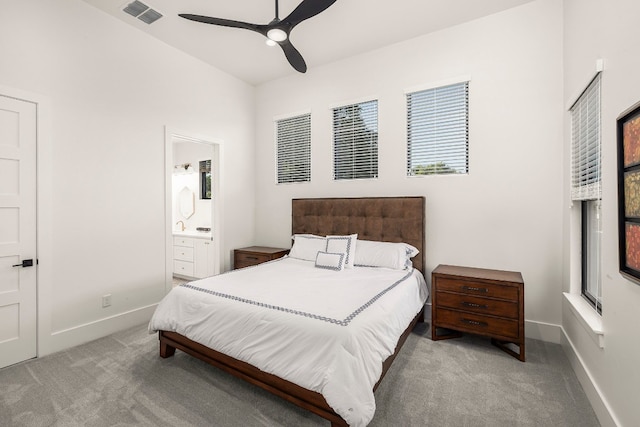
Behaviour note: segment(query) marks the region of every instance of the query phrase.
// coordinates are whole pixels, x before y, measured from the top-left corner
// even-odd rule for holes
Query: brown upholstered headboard
[[[322,235],[333,235],[358,234],[358,239],[394,242],[404,242],[414,246],[421,252],[412,259],[414,267],[424,274],[425,258],[425,197],[374,197],[370,198],[338,198],[292,199],[292,234],[307,233]]]

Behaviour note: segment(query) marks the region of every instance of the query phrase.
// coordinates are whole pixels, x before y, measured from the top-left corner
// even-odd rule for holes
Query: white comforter
[[[160,330],[176,332],[208,347],[253,365],[262,370],[322,394],[330,406],[351,426],[365,426],[372,420],[375,410],[373,388],[382,373],[382,362],[393,353],[399,337],[426,302],[428,293],[423,276],[417,271],[358,267],[337,272],[315,268],[314,263],[285,257],[279,260],[196,281],[173,289],[159,304],[149,325],[150,334]]]

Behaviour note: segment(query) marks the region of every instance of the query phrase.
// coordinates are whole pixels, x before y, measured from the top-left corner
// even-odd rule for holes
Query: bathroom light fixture
[[[174,174],[185,174],[194,173],[195,171],[191,164],[192,163],[183,163],[185,164],[175,165],[174,168]]]

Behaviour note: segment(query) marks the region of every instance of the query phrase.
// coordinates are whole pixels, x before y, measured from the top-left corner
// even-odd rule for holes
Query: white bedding
[[[423,276],[418,271],[359,267],[338,272],[315,268],[313,262],[285,257],[279,260],[196,281],[173,289],[159,304],[149,325],[150,334],[162,330],[176,332],[208,347],[253,365],[266,372],[322,394],[330,406],[351,426],[365,426],[372,420],[375,410],[373,388],[382,373],[382,362],[393,353],[399,337],[426,302],[428,293]]]

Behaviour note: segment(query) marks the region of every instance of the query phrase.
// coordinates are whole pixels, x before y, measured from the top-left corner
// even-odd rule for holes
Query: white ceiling
[[[371,0],[339,0],[322,13],[299,24],[291,33],[291,42],[301,53],[310,69],[325,64],[485,16],[526,3],[532,0],[395,0],[391,1]],[[222,27],[189,21],[178,17],[178,13],[188,13],[260,24],[268,24],[275,17],[275,0],[140,0],[165,16],[149,26],[121,10],[133,0],[83,0],[120,20],[253,85],[297,73],[289,64],[279,46],[266,46],[264,37],[257,33],[242,29]],[[279,0],[280,19],[285,18],[302,0]]]

